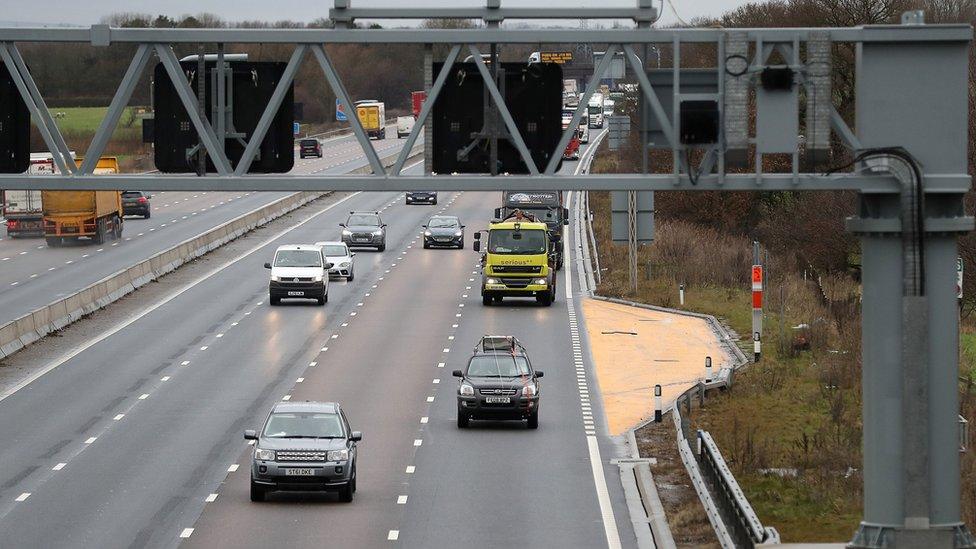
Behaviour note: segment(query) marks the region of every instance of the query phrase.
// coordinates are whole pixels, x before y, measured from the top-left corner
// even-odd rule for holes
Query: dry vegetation
[[[763,243],[767,279],[763,361],[741,372],[732,391],[710,398],[705,408],[694,413],[693,425],[711,432],[764,523],[778,528],[785,541],[839,541],[850,539],[862,514],[859,255],[857,240],[843,230],[843,217],[853,214],[857,197],[844,193],[661,193],[656,193],[656,241],[638,250],[639,289],[632,291],[628,275],[626,247],[609,243],[609,216],[596,214],[594,225],[604,270],[600,293],[678,308],[678,284],[686,285],[685,309],[715,314],[739,333],[750,333],[751,320],[748,267],[752,262],[752,239]],[[852,0],[787,0],[748,5],[718,20],[723,26],[764,27],[771,21],[788,26],[842,26],[893,21],[902,10],[917,6],[920,2]],[[972,423],[976,418],[976,326],[970,315],[976,304],[976,269],[968,270],[964,284],[966,299],[961,334],[960,411]],[[928,21],[973,21],[976,7],[970,0],[924,1]],[[850,51],[837,49],[836,105],[847,118],[852,113],[853,79]],[[962,456],[963,521],[976,525],[976,456],[972,451]],[[635,146],[613,153],[600,151],[593,172],[634,172],[641,163]],[[959,242],[966,266],[976,264],[976,237],[968,235]],[[602,213],[610,209],[607,193],[590,193],[591,210]],[[651,155],[652,172],[670,172],[670,155]],[[696,56],[707,67],[713,54],[707,51]],[[976,127],[972,106],[976,87],[971,92],[970,127]],[[778,172],[777,159],[772,159],[764,168]],[[682,51],[683,59],[696,59],[695,51]],[[656,456],[660,451],[648,445],[645,450]],[[834,161],[843,154],[835,149]]]

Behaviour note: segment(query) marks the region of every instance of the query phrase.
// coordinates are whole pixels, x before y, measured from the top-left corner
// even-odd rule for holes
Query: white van
[[[397,138],[402,139],[408,136],[413,129],[415,121],[413,116],[397,116]]]
[[[320,246],[310,245],[285,245],[278,248],[271,263],[265,263],[264,267],[271,270],[269,289],[270,305],[278,305],[282,298],[316,299],[319,305],[323,305],[328,301],[329,271],[333,265],[327,261]]]

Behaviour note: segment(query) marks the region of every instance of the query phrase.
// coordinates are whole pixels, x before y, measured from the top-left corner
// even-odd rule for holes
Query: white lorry
[[[602,128],[604,124],[604,95],[600,93],[594,93],[591,97],[588,103],[589,127],[594,128]]]

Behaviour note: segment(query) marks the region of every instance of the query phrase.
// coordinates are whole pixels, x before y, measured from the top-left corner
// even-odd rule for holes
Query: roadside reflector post
[[[709,384],[712,380],[712,360],[710,356],[705,356],[705,382]]]
[[[681,306],[684,306],[684,301],[685,303],[684,296],[684,284],[680,284],[679,287],[679,302]]]
[[[662,422],[663,409],[662,408],[662,387],[659,383],[654,386],[655,407],[654,422],[658,423]]]
[[[751,272],[752,306],[752,326],[754,346],[754,362],[760,361],[761,351],[762,317],[763,313],[762,307],[764,284],[764,268],[759,262],[759,249],[758,242],[754,242],[754,256],[755,262],[752,267]]]

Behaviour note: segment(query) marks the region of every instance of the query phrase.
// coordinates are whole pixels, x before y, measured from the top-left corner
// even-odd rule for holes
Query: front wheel
[[[380,252],[384,252],[386,248],[385,243],[377,247],[377,251]]]
[[[539,419],[538,411],[529,415],[528,418],[527,425],[529,429],[538,429]]]
[[[253,502],[261,502],[265,501],[267,492],[266,488],[257,484],[252,480],[250,484],[250,500]]]
[[[60,237],[46,237],[46,242],[49,247],[60,247],[64,240]]]
[[[483,294],[483,305],[486,306],[491,306],[493,301],[493,299],[491,295],[486,293],[487,294]]]
[[[469,416],[466,414],[459,411],[457,417],[457,428],[467,428],[469,425]]]
[[[347,282],[352,282],[354,279],[354,273],[351,269],[347,278]]]
[[[280,297],[273,296],[269,296],[269,301],[270,305],[274,306],[280,304]]]
[[[353,493],[352,480],[351,482],[339,489],[339,501],[347,503],[352,502],[353,498]]]

